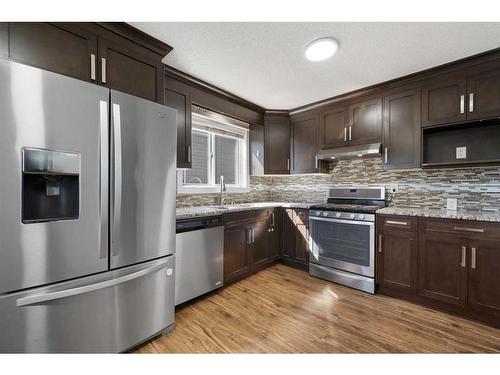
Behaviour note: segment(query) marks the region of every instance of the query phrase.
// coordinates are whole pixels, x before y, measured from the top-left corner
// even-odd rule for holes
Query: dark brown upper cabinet
[[[319,127],[319,116],[316,114],[309,114],[305,116],[299,116],[292,119],[291,126],[292,131],[291,136],[291,174],[314,173],[319,171],[319,165],[316,159],[316,155],[319,149],[318,141],[319,141],[318,133]]]
[[[283,114],[265,114],[264,140],[265,144],[264,151],[265,159],[264,164],[265,174],[290,174],[290,119],[287,112]]]
[[[382,100],[379,98],[378,98],[355,103],[349,105],[348,113],[349,117],[347,131],[347,138],[350,145],[356,145],[380,142],[382,134]]]
[[[0,22],[0,58],[8,58],[9,53],[8,46],[8,42],[9,38],[8,33],[8,23],[6,22]]]
[[[163,87],[164,77],[162,59],[164,55],[170,51],[170,47],[123,23],[54,23],[28,22],[20,23],[12,22],[0,27],[0,34],[7,28],[7,38],[0,36],[0,51],[8,50],[7,57],[15,61],[82,80],[98,84],[153,101],[163,103]]]
[[[320,145],[321,149],[340,147],[348,144],[348,137],[347,133],[348,123],[348,113],[346,105],[340,105],[321,113],[320,118]]]
[[[264,126],[257,124],[250,124],[249,140],[250,144],[250,161],[249,159],[250,167],[250,175],[257,176],[262,176],[264,173],[264,162],[265,158],[264,149]]]
[[[477,120],[497,117],[500,116],[500,61],[497,60],[490,63],[482,64],[472,68],[470,74],[467,79],[467,95],[466,99],[467,109],[467,120]]]
[[[414,89],[393,94],[384,98],[384,169],[401,168],[408,168],[420,166],[420,139],[421,135],[420,118],[420,101],[421,94],[420,89]]]
[[[169,88],[165,88],[165,105],[166,105],[177,110],[177,115],[176,119],[177,125],[177,168],[191,168],[192,162],[191,136],[192,134],[192,111],[191,94],[188,92],[185,93],[177,92]]]
[[[99,83],[108,87],[146,99],[158,102],[163,102],[163,84],[164,80],[163,65],[157,54],[146,49],[134,43],[130,43],[117,36],[112,39],[102,38],[99,39]]]
[[[455,73],[453,74],[434,78],[430,83],[423,86],[422,91],[422,116],[421,123],[423,127],[427,126],[440,125],[460,122],[466,120],[465,95],[466,97],[466,80],[464,76],[460,74]]]
[[[77,24],[69,23],[21,23],[13,22],[8,24],[8,34],[9,56],[11,60],[86,81],[97,82],[97,36]]]

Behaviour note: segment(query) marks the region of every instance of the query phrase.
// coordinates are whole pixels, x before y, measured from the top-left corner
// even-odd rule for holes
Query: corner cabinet
[[[316,159],[317,152],[319,151],[319,115],[315,114],[309,114],[305,116],[298,116],[291,119],[291,174],[314,173],[319,172],[319,163]]]
[[[421,94],[420,89],[411,89],[389,95],[384,98],[384,114],[383,118],[384,138],[384,169],[420,167],[421,132],[420,119],[420,106],[421,102],[420,98]]]
[[[288,113],[271,113],[265,115],[264,140],[264,156],[265,154],[264,169],[266,174],[290,174],[290,118]]]
[[[72,23],[12,22],[2,26],[7,29],[6,38],[0,38],[0,50],[8,50],[7,57],[11,60],[75,78],[101,85],[153,101],[163,103],[163,68],[162,59],[172,48],[123,23]]]
[[[264,145],[264,126],[257,124],[250,124],[249,139],[250,146],[250,150],[249,167],[250,175],[255,176],[260,176],[264,175],[264,164],[265,160]]]

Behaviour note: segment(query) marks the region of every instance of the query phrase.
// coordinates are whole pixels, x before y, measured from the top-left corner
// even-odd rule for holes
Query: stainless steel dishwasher
[[[177,221],[176,226],[176,248],[175,267],[176,271],[175,286],[175,304],[176,306],[222,286],[223,284],[223,258],[224,236],[222,215],[215,217],[197,218]]]

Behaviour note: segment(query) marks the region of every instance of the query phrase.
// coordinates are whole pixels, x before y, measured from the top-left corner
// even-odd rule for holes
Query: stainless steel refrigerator
[[[173,327],[174,315],[175,195],[176,145],[176,112],[168,107],[99,86],[8,61],[0,60],[0,352],[121,352]]]

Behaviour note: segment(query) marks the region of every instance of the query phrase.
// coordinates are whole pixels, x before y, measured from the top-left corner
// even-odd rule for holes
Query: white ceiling
[[[428,68],[487,50],[500,47],[500,23],[146,23],[130,23],[137,28],[171,45],[175,49],[163,59],[165,63],[268,109],[289,109]],[[325,36],[335,37],[339,42],[340,48],[334,57],[326,61],[313,63],[306,60],[303,53],[305,45],[313,40]]]

